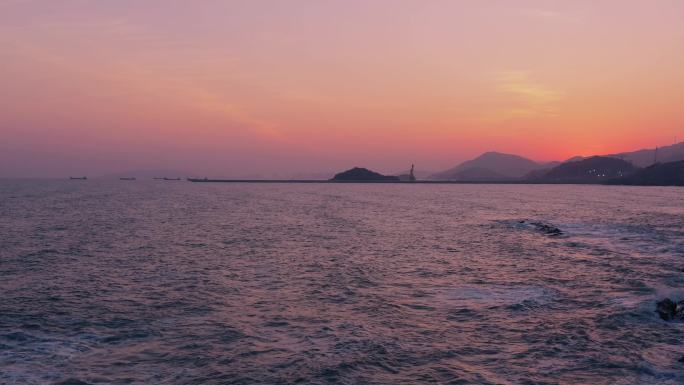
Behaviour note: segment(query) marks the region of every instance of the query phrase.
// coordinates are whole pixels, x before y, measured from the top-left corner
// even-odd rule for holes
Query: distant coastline
[[[263,179],[202,179],[188,178],[187,180],[194,183],[240,183],[263,184],[385,184],[430,185],[446,185],[450,184],[471,185],[572,185],[623,186],[649,186],[672,187],[682,187],[682,185],[669,185],[638,184],[598,183],[548,182],[523,180],[487,181],[460,181],[438,180],[402,181],[365,181],[361,180],[353,181],[310,180]]]
[[[357,167],[338,173],[330,180],[286,179],[259,180],[251,179],[227,179],[187,178],[189,182],[206,183],[296,183],[319,184],[328,183],[337,184],[342,183],[369,184],[486,184],[546,184],[601,185],[664,186],[684,186],[684,161],[657,163],[642,169],[634,166],[630,163],[616,158],[596,156],[590,158],[562,163],[541,174],[534,172],[522,178],[463,180],[435,179],[417,180],[414,176],[412,167],[409,175],[394,176],[381,174],[365,168]]]
[[[339,183],[456,184],[561,184],[574,185],[581,184],[604,185],[657,186],[684,186],[684,141],[672,145],[610,155],[576,156],[564,161],[539,162],[518,155],[489,151],[446,170],[437,172],[416,171],[413,165],[403,171],[385,174],[361,167],[356,167],[337,173],[330,179],[319,178],[317,174],[291,174],[282,177],[264,178],[257,176],[245,176],[225,179],[217,178],[199,178],[196,174],[175,170],[135,170],[107,176],[114,176],[121,180],[130,180],[151,179],[169,181],[179,181],[182,174],[189,182],[208,183],[291,183],[310,184]],[[86,176],[78,177],[71,176],[71,180],[86,180]]]

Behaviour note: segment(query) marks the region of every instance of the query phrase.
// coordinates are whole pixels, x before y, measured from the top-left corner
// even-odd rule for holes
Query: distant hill
[[[556,161],[550,161],[552,162],[540,163],[540,170],[545,169],[550,169],[559,165],[563,163],[564,162]]]
[[[330,181],[338,181],[342,182],[349,181],[360,181],[364,182],[383,181],[399,181],[399,177],[395,176],[386,176],[376,172],[371,171],[365,168],[356,167],[349,170],[336,174]]]
[[[553,162],[549,162],[541,164],[539,169],[533,170],[526,174],[523,178],[525,180],[537,180],[541,178],[545,175],[552,169],[562,164],[564,162],[555,161],[551,161]],[[582,158],[576,159],[581,160]]]
[[[515,155],[495,152],[487,152],[474,159],[464,162],[457,166],[451,169],[431,175],[428,179],[437,180],[452,180],[473,181],[496,180],[506,180],[523,178],[529,172],[545,167],[538,163],[526,158]]]
[[[652,165],[656,159],[656,149],[654,148],[612,154],[602,155],[603,156],[621,159],[632,163],[638,167],[646,167]],[[675,161],[684,160],[684,142],[679,143],[668,146],[659,147],[658,150],[657,161],[661,163],[673,162]],[[568,162],[585,159],[588,157],[576,156],[565,161]]]
[[[629,176],[607,181],[608,184],[639,185],[668,186],[684,186],[684,160],[672,162],[662,163],[655,164],[640,170]]]
[[[588,157],[580,156],[575,156],[568,159],[560,163],[565,163],[579,161],[587,158]]]
[[[480,181],[501,181],[512,180],[513,178],[500,174],[487,168],[476,167],[474,168],[469,168],[462,171],[459,171],[453,174],[451,180],[464,181],[471,181],[475,182]]]
[[[610,156],[626,160],[632,162],[635,166],[644,167],[654,164],[656,149],[643,149],[637,151],[615,154]],[[684,141],[676,144],[668,146],[659,147],[657,159],[660,163],[674,162],[675,161],[684,160]]]
[[[563,163],[553,168],[542,175],[531,179],[545,183],[597,183],[634,174],[639,169],[627,161],[619,159],[608,157],[595,156],[581,160]]]
[[[551,168],[546,168],[542,169],[534,170],[530,172],[523,177],[524,180],[533,181],[538,181],[542,179],[553,167]]]

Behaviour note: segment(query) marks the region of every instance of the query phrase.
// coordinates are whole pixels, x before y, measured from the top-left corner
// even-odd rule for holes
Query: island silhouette
[[[329,181],[338,182],[399,182],[400,178],[397,176],[388,176],[360,167],[355,167],[351,169],[337,174]]]

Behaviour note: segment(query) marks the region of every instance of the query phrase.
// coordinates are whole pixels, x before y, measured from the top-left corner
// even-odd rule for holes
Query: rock
[[[681,300],[677,302],[676,312],[678,318],[684,319],[684,300]]]
[[[682,356],[678,361],[678,362],[683,363],[684,363],[684,356]]]
[[[540,222],[531,222],[531,223],[536,229],[538,231],[544,234],[552,236],[562,235],[562,231],[558,228],[554,226]]]
[[[669,298],[665,298],[664,300],[657,302],[656,312],[659,314],[660,318],[666,321],[672,320],[676,317],[677,313],[677,304]]]

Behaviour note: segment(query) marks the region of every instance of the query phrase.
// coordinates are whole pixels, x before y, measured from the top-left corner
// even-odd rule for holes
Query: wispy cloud
[[[93,20],[77,16],[59,14],[55,15],[50,14],[34,22],[18,23],[14,25],[0,25],[0,35],[0,45],[7,48],[0,54],[44,68],[49,68],[51,73],[59,73],[66,77],[71,77],[79,84],[89,83],[101,93],[107,93],[113,97],[126,98],[131,105],[137,102],[146,104],[153,100],[155,104],[175,108],[191,109],[209,115],[231,127],[239,127],[265,139],[282,142],[288,139],[276,123],[261,117],[230,93],[218,86],[209,86],[201,70],[203,62],[209,59],[225,63],[224,71],[231,74],[230,58],[218,60],[205,51],[196,49],[185,40],[179,40],[123,17],[115,17]],[[232,79],[238,89],[251,87],[248,81],[235,74]],[[0,6],[18,3],[22,0],[0,0]],[[79,36],[78,44],[62,44],[75,36]],[[156,48],[148,52],[142,48],[151,44]],[[217,83],[226,82],[222,77]]]
[[[562,98],[562,92],[552,89],[551,87],[533,79],[532,74],[528,71],[502,71],[494,74],[493,79],[497,92],[501,94],[505,97],[505,106],[500,109],[497,114],[497,118],[502,119],[536,117],[553,117],[558,116],[559,112],[558,103]]]
[[[220,92],[216,92],[203,87],[195,86],[191,84],[185,84],[183,94],[190,97],[196,107],[209,111],[222,114],[226,117],[248,127],[254,133],[265,139],[281,142],[287,142],[288,140],[286,136],[275,123],[258,117],[247,111],[244,107],[237,105],[227,98],[223,97]]]

